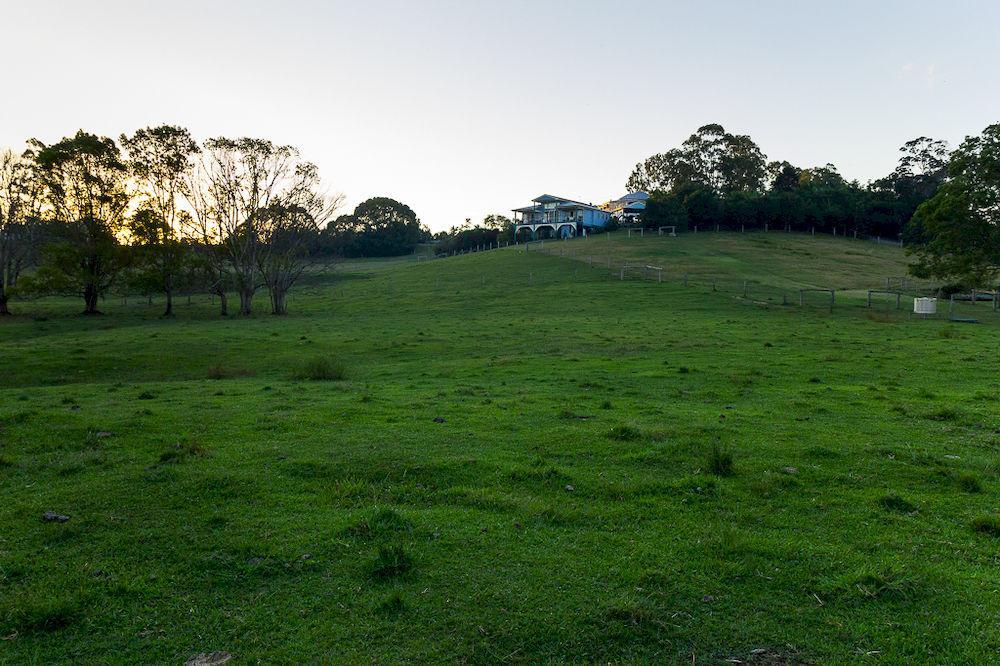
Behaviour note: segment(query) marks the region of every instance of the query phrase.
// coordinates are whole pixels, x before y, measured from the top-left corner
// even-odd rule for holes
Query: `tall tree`
[[[980,136],[968,137],[951,156],[948,166],[948,181],[939,188],[936,194],[917,209],[913,222],[920,230],[920,243],[907,248],[917,259],[911,270],[918,276],[961,279],[975,286],[991,285],[1000,271],[1000,124],[987,126]]]
[[[45,204],[45,212],[55,223],[59,240],[46,248],[36,278],[39,286],[49,291],[82,297],[85,303],[84,314],[97,314],[98,299],[104,295],[125,263],[127,257],[118,239],[131,198],[128,182],[128,171],[118,147],[112,139],[81,131],[50,146],[33,139],[29,153],[35,161]]]
[[[143,208],[132,219],[132,231],[140,246],[139,256],[148,275],[155,277],[166,298],[164,317],[173,315],[173,295],[178,273],[182,268],[188,246],[181,241],[182,230],[190,227],[188,215],[180,206],[183,192],[192,167],[192,158],[201,151],[187,129],[175,126],[163,125],[139,130],[131,137],[122,134],[121,141],[128,154],[127,163],[131,174],[140,187]]]
[[[167,299],[163,317],[173,316],[173,298],[177,285],[189,259],[191,247],[178,236],[177,230],[166,222],[157,211],[150,208],[140,208],[129,220],[128,229],[133,245],[133,268],[144,286],[149,288],[149,292],[162,291]],[[177,221],[184,220],[182,216]]]
[[[292,146],[274,144],[269,140],[249,138],[216,138],[205,141],[201,160],[189,179],[186,189],[194,214],[192,218],[192,234],[203,247],[205,256],[219,276],[215,290],[220,295],[224,314],[226,310],[225,289],[229,279],[238,292],[240,300],[239,314],[251,315],[253,296],[260,285],[258,272],[260,245],[259,223],[262,212],[279,203],[289,181],[293,178],[298,162],[298,151]]]
[[[257,226],[259,249],[257,253],[257,267],[269,293],[273,315],[287,314],[287,294],[306,268],[313,262],[317,255],[314,251],[320,232],[332,219],[343,198],[339,195],[328,195],[322,189],[317,167],[309,162],[297,165],[291,186],[273,204],[259,213]]]
[[[353,256],[396,256],[410,253],[416,248],[421,236],[420,222],[413,210],[407,205],[388,197],[374,197],[363,202],[356,207],[352,215],[342,217],[337,221],[352,237],[344,251]]]
[[[39,224],[39,210],[38,181],[33,172],[33,165],[30,160],[5,148],[0,153],[0,316],[9,315],[9,300],[22,273],[34,256],[38,244]]]
[[[652,156],[635,167],[627,183],[629,191],[672,191],[684,184],[689,183],[709,188],[721,196],[737,191],[748,192],[762,192],[767,175],[767,164],[765,156],[749,136],[729,134],[720,124],[708,124],[699,128],[683,142],[681,146]]]

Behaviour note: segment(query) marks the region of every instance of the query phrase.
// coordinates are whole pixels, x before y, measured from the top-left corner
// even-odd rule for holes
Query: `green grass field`
[[[179,303],[176,319],[160,320],[158,304],[106,302],[104,317],[79,318],[80,304],[57,299],[13,304],[22,316],[0,321],[0,663],[182,663],[196,653],[227,651],[236,663],[537,662],[725,663],[996,663],[1000,658],[1000,511],[997,316],[974,326],[871,312],[850,301],[832,312],[748,301],[701,286],[619,279],[581,262],[589,243],[616,246],[620,257],[645,257],[706,274],[748,275],[781,287],[823,283],[857,291],[904,272],[899,249],[817,236],[705,235],[628,242],[618,235],[564,243],[569,258],[511,249],[434,261],[357,262],[315,276],[292,293],[289,317],[219,318],[206,296]],[[42,520],[47,510],[70,517],[64,522]]]

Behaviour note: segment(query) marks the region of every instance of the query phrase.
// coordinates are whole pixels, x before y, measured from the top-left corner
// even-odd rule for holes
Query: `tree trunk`
[[[272,288],[271,292],[272,314],[277,315],[283,315],[287,314],[286,297],[286,290],[279,288]]]
[[[239,291],[240,299],[240,305],[239,314],[244,315],[250,315],[252,312],[252,306],[253,290],[244,288]]]
[[[8,306],[9,297],[6,292],[2,289],[0,289],[0,316],[6,316],[11,315]]]
[[[98,298],[98,292],[96,286],[92,283],[85,285],[84,295],[85,305],[84,315],[100,314],[97,308]]]
[[[173,293],[172,280],[169,275],[164,283],[166,302],[165,310],[163,316],[164,317],[173,317],[173,302],[172,297]]]
[[[222,317],[228,316],[228,300],[225,291],[216,292],[220,299],[220,313]]]

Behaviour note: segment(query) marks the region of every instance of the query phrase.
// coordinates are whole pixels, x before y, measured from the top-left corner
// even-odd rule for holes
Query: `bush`
[[[305,362],[301,368],[295,373],[295,379],[315,381],[338,381],[346,378],[346,367],[340,360],[329,357],[316,357]]]

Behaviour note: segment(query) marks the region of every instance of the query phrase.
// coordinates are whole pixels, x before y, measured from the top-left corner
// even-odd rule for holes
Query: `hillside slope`
[[[194,654],[224,649],[239,663],[540,662],[848,663],[878,658],[888,663],[989,663],[998,657],[998,413],[1000,362],[992,353],[998,325],[961,326],[943,321],[869,317],[856,307],[825,311],[759,305],[675,282],[621,281],[577,261],[512,249],[435,261],[355,264],[295,289],[288,317],[219,318],[207,297],[178,303],[176,319],[160,320],[158,307],[107,302],[105,317],[77,318],[78,303],[57,300],[15,304],[28,315],[0,322],[0,638],[0,663],[182,663]],[[816,261],[803,261],[797,282],[818,280]],[[872,279],[896,265],[880,257],[867,269]],[[724,241],[680,238],[677,249]],[[42,520],[48,510],[69,517],[67,522]],[[737,251],[718,247],[717,266]]]

